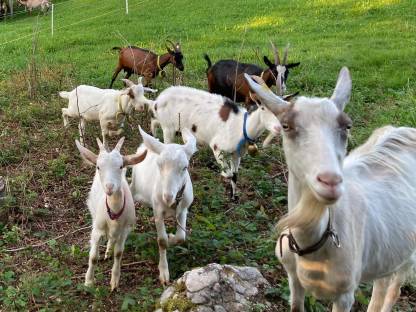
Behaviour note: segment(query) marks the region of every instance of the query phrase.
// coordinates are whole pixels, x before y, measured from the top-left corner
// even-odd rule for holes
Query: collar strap
[[[249,137],[247,133],[246,125],[247,125],[248,112],[246,112],[244,113],[243,126],[243,137],[239,142],[237,146],[237,151],[240,156],[241,156],[241,152],[243,147],[247,142],[251,144],[255,144],[255,140]]]
[[[121,94],[118,98],[117,109],[116,118],[116,122],[119,122],[119,117],[121,114],[124,118],[121,121],[123,124],[126,118],[127,117],[130,121],[131,107],[129,110],[130,103],[131,105],[131,101],[130,96],[127,104],[127,111],[124,111],[122,106],[122,102],[121,98],[122,96]]]
[[[160,71],[164,71],[163,70],[160,66],[160,55],[158,55],[157,58],[157,67]]]
[[[279,242],[280,252],[281,258],[283,253],[282,248],[282,241],[284,237],[287,237],[290,251],[300,256],[308,255],[322,248],[327,241],[330,236],[334,244],[338,248],[340,248],[340,243],[338,235],[334,229],[332,228],[330,214],[329,216],[328,223],[327,227],[320,240],[316,243],[303,249],[299,246],[294,237],[291,231],[289,229],[289,234],[284,234],[280,235]]]
[[[117,220],[122,214],[125,208],[126,199],[124,195],[123,207],[118,213],[114,213],[110,208],[108,204],[107,197],[106,195],[106,206],[108,215],[111,220]]]
[[[159,76],[163,76],[161,75],[166,74],[165,70],[160,66],[160,55],[158,55],[157,58],[157,67],[159,71]]]
[[[174,206],[175,208],[176,210],[176,208],[179,204],[183,198],[184,191],[186,186],[186,181],[184,184],[178,192],[175,198]]]

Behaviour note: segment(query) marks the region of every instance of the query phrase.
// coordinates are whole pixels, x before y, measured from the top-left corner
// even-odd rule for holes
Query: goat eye
[[[288,124],[287,123],[283,123],[282,126],[283,130],[286,131],[290,130],[290,128]]]
[[[98,169],[96,170],[100,170],[100,167],[99,166],[95,167]]]
[[[120,166],[120,169],[123,169],[123,166]]]
[[[183,171],[185,171],[189,168],[187,167],[185,167],[184,166]]]

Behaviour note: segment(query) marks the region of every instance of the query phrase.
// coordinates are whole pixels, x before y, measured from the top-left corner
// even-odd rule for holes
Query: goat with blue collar
[[[190,129],[199,144],[210,146],[218,163],[222,170],[221,175],[230,180],[232,191],[232,197],[235,199],[237,175],[241,157],[245,153],[248,143],[253,143],[265,130],[272,131],[275,135],[279,135],[281,127],[279,122],[275,115],[263,105],[259,105],[257,109],[249,113],[245,108],[239,106],[228,98],[223,96],[192,88],[180,86],[174,86],[163,91],[158,97],[152,110],[162,129],[165,143],[173,143],[176,132],[184,128]]]

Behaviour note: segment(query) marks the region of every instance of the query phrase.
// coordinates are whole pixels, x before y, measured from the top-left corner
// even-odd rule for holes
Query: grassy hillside
[[[136,229],[128,240],[124,258],[119,293],[109,294],[109,273],[111,262],[100,261],[96,272],[97,288],[86,288],[82,285],[87,261],[90,217],[84,203],[94,171],[82,163],[73,143],[78,134],[75,121],[67,131],[62,126],[61,109],[66,103],[57,97],[58,90],[68,90],[81,83],[107,87],[118,58],[111,47],[134,44],[163,53],[165,39],[180,40],[185,57],[184,84],[206,89],[205,62],[201,56],[206,51],[214,61],[223,58],[233,58],[260,64],[263,55],[271,55],[269,43],[270,38],[281,47],[291,42],[289,60],[301,62],[301,66],[290,73],[288,91],[299,91],[306,95],[326,96],[331,93],[340,67],[345,65],[350,68],[353,78],[353,97],[347,109],[354,123],[350,147],[362,143],[373,129],[385,124],[416,126],[416,40],[416,7],[413,0],[332,1],[326,0],[265,1],[253,0],[242,1],[130,0],[130,13],[125,16],[123,0],[72,0],[55,2],[55,33],[51,37],[51,15],[18,13],[15,18],[0,22],[0,174],[7,178],[7,195],[0,207],[0,311],[31,310],[114,310],[151,311],[162,290],[158,283],[156,235],[149,208],[137,206],[138,219]],[[274,286],[269,298],[282,312],[288,309],[288,291],[286,275],[273,254],[276,237],[274,226],[286,209],[286,173],[282,152],[276,143],[256,157],[245,156],[240,173],[240,198],[238,203],[230,203],[210,151],[201,148],[193,160],[191,171],[194,184],[195,200],[188,218],[190,233],[186,245],[169,249],[169,259],[172,279],[178,277],[186,270],[212,262],[254,265],[261,270]],[[123,152],[133,152],[140,141],[137,131],[137,122],[149,129],[148,117],[137,115],[126,130],[127,141]],[[397,311],[414,311],[416,307],[416,290],[409,285],[405,287]],[[357,294],[356,311],[365,311],[371,288],[365,285]],[[100,134],[97,125],[89,124],[87,138],[88,145],[95,149],[94,137]],[[310,298],[307,303],[309,311],[325,311],[327,306]],[[169,66],[167,79],[156,82],[159,89],[169,86],[171,70]],[[30,245],[37,246],[13,252],[7,250]],[[29,85],[34,86],[29,98]]]

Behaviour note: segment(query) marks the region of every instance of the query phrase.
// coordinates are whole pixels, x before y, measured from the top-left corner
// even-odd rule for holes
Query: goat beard
[[[325,211],[327,206],[317,200],[312,191],[308,189],[303,190],[300,198],[298,202],[294,208],[289,212],[278,222],[277,227],[279,233],[283,232],[284,230],[298,228],[306,229],[307,228],[315,225],[318,223]]]

